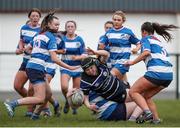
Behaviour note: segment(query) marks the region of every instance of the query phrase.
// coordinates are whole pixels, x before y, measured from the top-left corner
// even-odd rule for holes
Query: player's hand
[[[71,70],[75,70],[80,68],[80,66],[70,66],[69,69]]]
[[[90,104],[89,109],[93,111],[98,112],[99,108],[98,106],[94,104]]]
[[[128,61],[123,64],[128,67],[129,66],[134,65],[133,61]]]
[[[98,49],[103,50],[104,50],[106,46],[105,45],[101,43],[100,45],[99,43]]]
[[[86,50],[88,54],[89,55],[95,55],[95,51],[89,47],[88,46]]]
[[[130,51],[134,54],[137,54],[138,53],[138,49],[136,48],[135,48]]]
[[[77,60],[77,56],[76,55],[72,55],[71,59],[73,60]]]
[[[65,54],[66,53],[66,49],[62,49],[62,54]]]
[[[25,53],[24,52],[24,50],[22,49],[16,49],[16,53],[17,55]]]
[[[67,98],[72,96],[76,89],[77,90],[76,88],[71,88],[73,89],[69,89],[66,95]]]

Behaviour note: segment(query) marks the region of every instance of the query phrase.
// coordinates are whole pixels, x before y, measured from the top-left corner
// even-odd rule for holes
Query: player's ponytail
[[[41,24],[41,33],[45,32],[46,31],[51,31],[51,30],[48,25],[48,23],[52,22],[53,19],[58,19],[55,15],[54,17],[55,11],[52,11],[48,13],[44,18]]]
[[[171,31],[173,29],[177,29],[178,27],[174,25],[169,25],[156,23],[146,22],[141,26],[141,31],[146,31],[150,34],[154,34],[154,32],[155,32],[163,37],[167,42],[171,40],[172,39],[172,35],[167,31]]]

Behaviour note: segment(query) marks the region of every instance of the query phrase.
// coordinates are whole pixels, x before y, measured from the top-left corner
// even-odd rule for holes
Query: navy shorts
[[[117,93],[117,95],[112,98],[107,99],[110,100],[120,103],[124,103],[126,99],[127,95],[127,94],[126,90],[122,90],[124,91],[119,91],[121,92]]]
[[[119,80],[119,87],[116,93],[113,97],[112,97],[107,100],[111,100],[119,103],[124,103],[126,99],[127,95],[126,89],[127,87],[125,86],[127,86],[123,81]]]
[[[122,104],[118,104],[115,109],[111,114],[106,120],[112,121],[125,120],[126,120],[126,108],[125,103],[120,103]]]
[[[19,70],[20,71],[26,71],[26,67],[27,63],[23,62],[22,62],[20,67]]]
[[[32,84],[36,84],[39,83],[47,81],[45,80],[46,78],[45,79],[46,75],[45,77],[45,72],[39,70],[28,68],[26,69],[26,73],[29,79]]]
[[[145,80],[146,79],[157,86],[159,86],[168,87],[172,81],[173,80],[161,80],[157,79],[144,75]]]

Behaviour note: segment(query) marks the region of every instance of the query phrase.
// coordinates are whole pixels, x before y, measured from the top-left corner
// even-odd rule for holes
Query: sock
[[[10,102],[10,104],[13,108],[13,109],[18,106],[19,106],[19,104],[17,100],[14,100]]]
[[[55,108],[58,104],[58,101],[55,100],[53,105]]]
[[[144,113],[148,114],[146,113],[151,113],[151,111],[149,110],[144,110]]]
[[[36,113],[33,113],[31,117],[32,120],[35,120],[39,119],[40,114]]]
[[[136,117],[134,116],[130,116],[129,121],[136,121]]]

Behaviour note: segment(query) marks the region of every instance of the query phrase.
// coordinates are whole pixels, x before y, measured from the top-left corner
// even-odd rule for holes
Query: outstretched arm
[[[129,66],[133,65],[143,60],[150,55],[150,51],[147,50],[145,51],[138,56],[137,58],[132,61],[128,61],[123,65]]]
[[[89,47],[85,50],[87,50],[88,54],[98,55],[103,56],[106,58],[110,57],[109,56],[109,52],[108,52],[105,50],[94,50]]]
[[[82,60],[88,57],[87,56],[86,54],[81,54],[83,55],[73,55],[72,58],[74,60]]]
[[[72,66],[68,65],[60,60],[57,56],[56,52],[54,51],[49,51],[51,56],[52,61],[59,65],[60,66],[61,66],[68,69],[73,70],[77,69],[80,67],[78,66]]]
[[[60,49],[56,50],[56,53],[59,54],[65,54],[66,52],[66,50],[64,49]]]
[[[16,54],[17,55],[22,54],[24,51],[24,42],[21,40],[19,40],[18,46],[15,52]]]
[[[84,95],[84,105],[89,109],[96,112],[98,111],[98,107],[94,104],[90,104],[89,101],[89,96],[88,95]]]
[[[141,44],[139,43],[135,46],[137,47],[133,49],[130,51],[134,54],[138,54],[137,53],[140,49],[141,48]]]
[[[100,57],[104,59],[102,60],[99,61],[106,62],[107,61],[110,55],[109,52],[108,52],[105,50],[94,50],[89,47],[87,49],[88,54],[93,55],[102,56]]]

